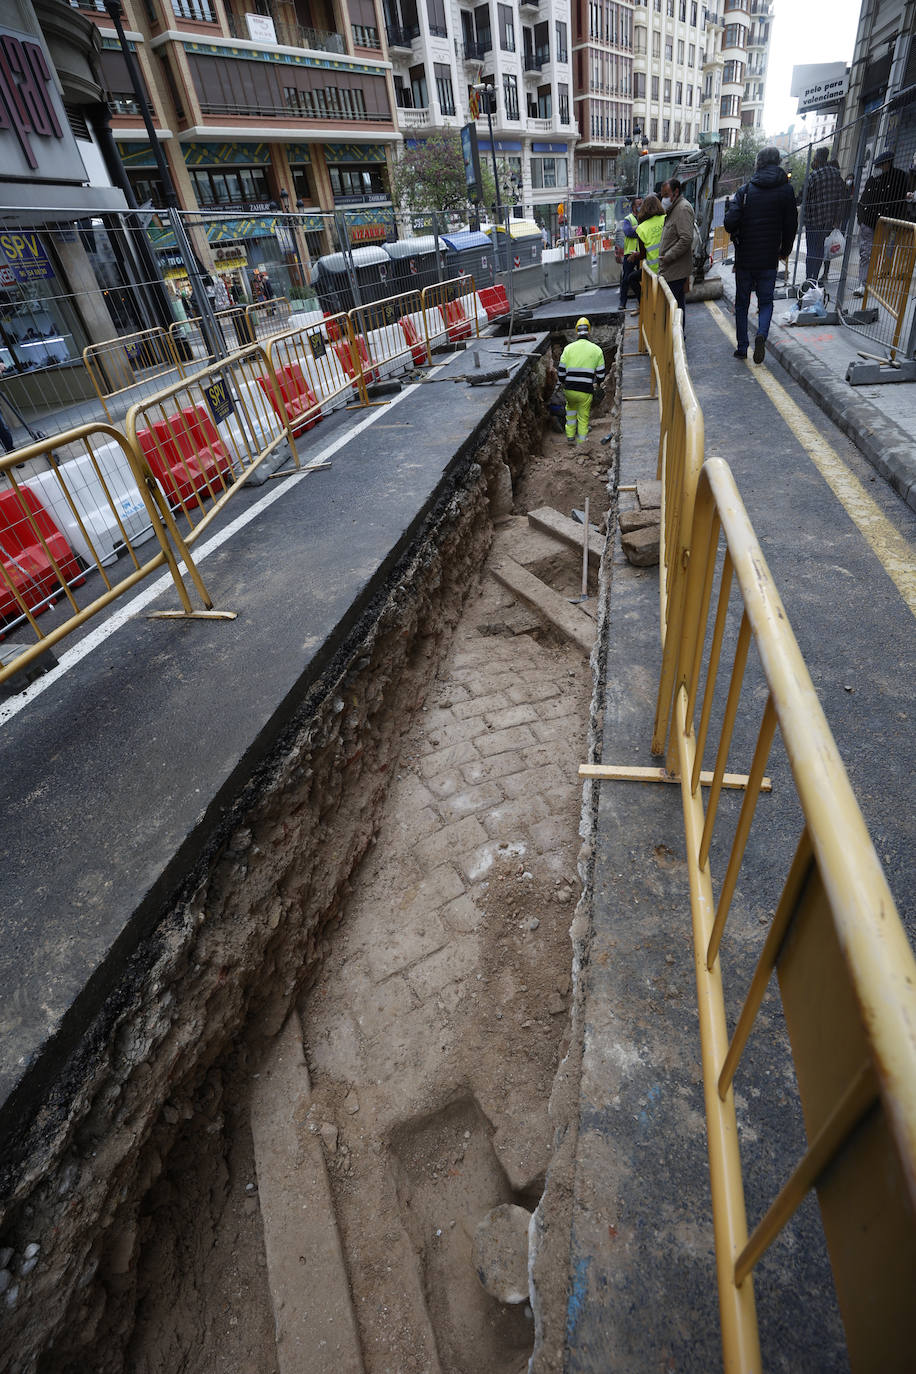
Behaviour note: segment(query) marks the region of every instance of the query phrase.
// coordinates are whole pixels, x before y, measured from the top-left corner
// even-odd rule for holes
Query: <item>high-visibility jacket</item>
[[[636,252],[638,247],[637,228],[637,217],[632,211],[623,219],[624,233],[624,246],[625,252],[630,253]]]
[[[559,385],[565,390],[592,394],[596,386],[603,382],[605,375],[604,355],[602,349],[586,337],[576,339],[565,347],[561,355],[558,368]]]
[[[645,246],[646,254],[645,262],[650,271],[657,274],[659,257],[659,245],[665,225],[665,215],[656,215],[642,222],[637,227],[636,232],[638,237]]]

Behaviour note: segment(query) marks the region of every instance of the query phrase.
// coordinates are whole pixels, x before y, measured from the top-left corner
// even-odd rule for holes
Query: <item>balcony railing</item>
[[[525,74],[540,74],[542,71],[543,63],[541,58],[533,54],[525,53],[523,60],[523,70]]]
[[[410,49],[415,41],[420,35],[419,26],[402,27],[389,25],[386,29],[389,48],[399,48]]]
[[[423,108],[399,108],[397,112],[398,122],[402,128],[410,128],[415,129],[428,127],[433,123],[430,107]]]
[[[259,118],[264,119],[282,119],[288,121],[292,118],[322,123],[353,122],[370,122],[384,124],[390,123],[389,115],[355,108],[346,108],[340,103],[327,102],[323,110],[309,108],[304,104],[259,105],[257,109],[253,109],[250,103],[217,102],[200,100],[200,108],[203,115]]]
[[[553,122],[552,118],[546,118],[548,119],[528,117],[526,121],[526,126],[529,131],[534,132],[550,132],[553,128]]]
[[[255,18],[269,18],[273,27],[277,45],[343,54],[346,50],[345,41],[340,33],[318,30],[296,24],[290,24],[273,16],[263,16],[259,14]],[[236,13],[227,9],[226,15],[230,33],[235,37],[242,40],[264,42],[261,38],[253,39],[248,27],[245,13]]]
[[[484,60],[487,54],[492,51],[492,41],[486,42],[481,42],[466,42],[463,47],[463,60],[466,62],[478,62]]]

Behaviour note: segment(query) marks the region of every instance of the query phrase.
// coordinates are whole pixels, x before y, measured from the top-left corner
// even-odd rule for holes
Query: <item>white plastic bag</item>
[[[779,323],[788,326],[794,325],[797,320],[799,312],[799,308],[796,303],[780,316]]]
[[[822,306],[824,301],[824,290],[810,281],[806,281],[799,291],[799,302],[802,307]]]
[[[834,228],[827,237],[824,247],[825,259],[832,260],[841,256],[845,250],[845,238],[842,232],[838,228]]]

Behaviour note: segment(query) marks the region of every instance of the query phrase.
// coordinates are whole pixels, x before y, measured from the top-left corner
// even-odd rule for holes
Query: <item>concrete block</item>
[[[660,480],[639,480],[636,484],[638,502],[641,509],[660,509],[662,493]]]
[[[629,562],[635,566],[644,567],[657,565],[659,561],[659,526],[649,526],[623,534],[621,542],[623,551]]]
[[[639,509],[619,512],[618,521],[621,532],[626,533],[651,526],[658,527],[660,523],[660,508],[652,508],[645,510]]]
[[[512,560],[504,557],[501,564],[493,568],[493,575],[499,582],[541,613],[553,627],[557,629],[586,653],[590,653],[594,637],[594,627],[562,596]]]

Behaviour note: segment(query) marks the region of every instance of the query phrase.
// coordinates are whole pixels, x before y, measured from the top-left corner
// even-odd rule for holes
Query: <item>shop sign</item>
[[[249,39],[254,42],[276,44],[277,40],[275,28],[273,20],[269,17],[249,12],[245,16]]]
[[[234,405],[226,383],[223,379],[214,379],[203,391],[214,422],[218,424],[228,419],[234,410]]]
[[[16,278],[13,269],[7,265],[0,265],[0,286],[7,288],[12,287],[16,285]]]
[[[0,26],[0,162],[5,174],[38,176],[42,180],[84,184],[88,179],[43,47],[31,34]]]
[[[0,250],[11,268],[17,281],[24,284],[54,277],[55,273],[37,233],[16,233],[12,232],[0,234]]]
[[[811,64],[794,67],[790,93],[798,98],[798,114],[831,107],[840,102],[846,94],[848,86],[848,72],[844,62],[833,63]]]
[[[369,240],[385,239],[387,230],[384,225],[347,225],[351,242],[357,243]]]

